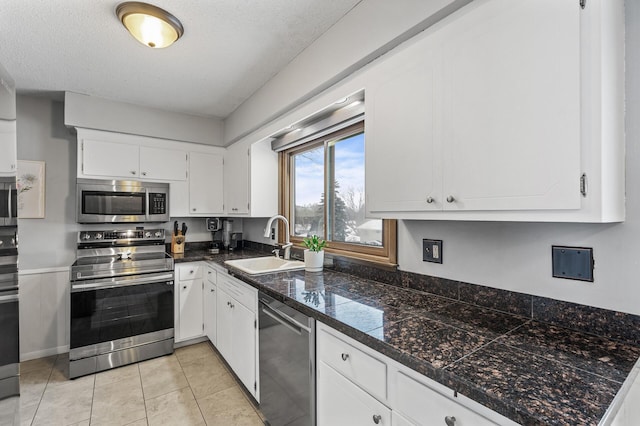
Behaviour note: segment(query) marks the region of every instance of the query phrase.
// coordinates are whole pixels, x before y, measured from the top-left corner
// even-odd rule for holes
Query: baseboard
[[[208,337],[207,336],[203,336],[183,341],[174,343],[174,348],[178,348],[202,342],[208,341]]]

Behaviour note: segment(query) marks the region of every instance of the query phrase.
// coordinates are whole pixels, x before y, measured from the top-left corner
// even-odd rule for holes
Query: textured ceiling
[[[185,35],[176,43],[167,49],[152,49],[145,47],[128,34],[115,15],[115,9],[119,1],[107,0],[0,0],[0,62],[14,78],[19,93],[69,91],[172,111],[223,118],[227,116],[361,0],[153,0],[154,4],[169,11],[180,19],[185,29]]]

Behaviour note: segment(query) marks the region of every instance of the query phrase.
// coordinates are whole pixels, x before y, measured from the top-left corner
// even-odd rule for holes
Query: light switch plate
[[[578,247],[552,246],[552,277],[594,282],[593,271],[594,267],[593,248]]]
[[[427,262],[438,263],[443,264],[443,258],[442,247],[443,241],[441,240],[423,239],[423,261]]]

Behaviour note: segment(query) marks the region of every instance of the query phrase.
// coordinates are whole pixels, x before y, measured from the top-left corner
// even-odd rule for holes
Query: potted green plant
[[[317,272],[322,271],[324,260],[324,247],[326,246],[327,242],[316,235],[311,236],[313,237],[304,238],[303,243],[307,248],[304,252],[305,270],[309,272]]]

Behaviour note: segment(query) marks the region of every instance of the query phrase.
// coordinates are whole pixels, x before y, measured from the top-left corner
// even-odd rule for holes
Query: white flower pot
[[[322,250],[318,252],[312,251],[305,249],[304,251],[305,271],[312,272],[319,272],[323,270],[324,256],[324,251]]]

